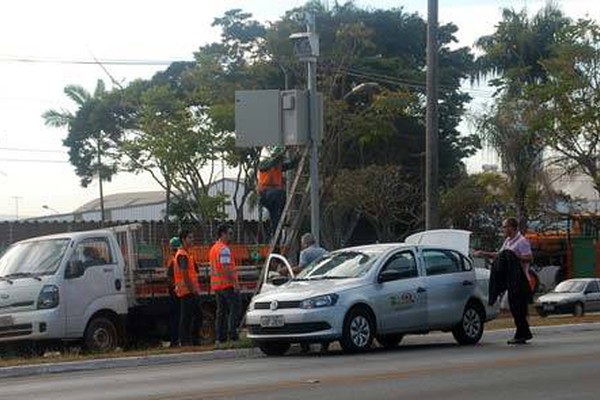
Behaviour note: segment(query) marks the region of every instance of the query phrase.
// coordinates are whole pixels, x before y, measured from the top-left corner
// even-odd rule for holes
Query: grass
[[[111,359],[129,357],[144,357],[158,355],[164,355],[184,353],[197,353],[221,349],[250,348],[252,345],[249,339],[242,337],[238,342],[221,345],[217,347],[213,345],[206,345],[174,348],[159,346],[155,346],[136,349],[120,350],[108,353],[83,353],[77,348],[71,348],[61,352],[48,352],[42,357],[20,357],[14,356],[0,357],[0,367],[43,364],[65,362],[85,361],[99,359]],[[569,315],[560,315],[543,318],[538,316],[535,312],[531,312],[529,319],[531,326],[548,326],[600,322],[600,313],[590,314],[580,317],[576,317]],[[513,320],[508,312],[501,312],[498,318],[486,324],[486,330],[509,329],[514,328]]]

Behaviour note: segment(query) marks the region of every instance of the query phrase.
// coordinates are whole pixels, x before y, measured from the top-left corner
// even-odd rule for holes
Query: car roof
[[[73,232],[66,232],[48,235],[35,237],[19,241],[18,243],[24,243],[38,241],[42,240],[65,239],[72,239],[83,238],[101,235],[106,235],[110,233],[110,231],[105,229],[100,229],[98,230],[93,230]]]
[[[412,243],[396,242],[394,243],[380,243],[365,245],[351,247],[338,249],[334,252],[348,251],[369,252],[384,253],[396,249],[410,248],[437,249],[447,249],[454,250],[450,248],[442,245],[429,245],[425,244],[421,245],[417,245]]]

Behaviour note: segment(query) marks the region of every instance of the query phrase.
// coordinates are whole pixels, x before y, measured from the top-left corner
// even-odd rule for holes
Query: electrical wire
[[[9,63],[56,64],[79,65],[97,65],[99,60],[69,59],[50,58],[32,57],[24,57],[5,55],[0,55],[0,62]],[[135,66],[168,66],[173,63],[182,62],[189,62],[193,60],[162,60],[128,59],[109,59],[105,60],[100,60],[101,64],[108,65]]]
[[[40,149],[34,149],[10,147],[0,147],[0,151],[5,151],[26,152],[30,152],[49,153],[53,153],[66,154],[67,152],[62,150]]]

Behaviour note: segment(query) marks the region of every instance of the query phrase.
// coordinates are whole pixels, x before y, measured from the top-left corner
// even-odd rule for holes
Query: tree
[[[495,96],[498,100],[489,112],[479,118],[479,126],[482,136],[498,153],[502,161],[502,167],[510,178],[513,186],[514,200],[521,230],[526,230],[528,218],[526,195],[541,174],[541,161],[544,144],[541,138],[541,133],[532,127],[536,103],[526,100],[527,87],[548,81],[547,73],[540,62],[551,55],[559,32],[571,22],[554,4],[550,3],[530,20],[525,11],[517,12],[511,9],[503,9],[503,18],[492,35],[481,37],[476,44],[484,53],[476,62],[476,78],[493,78],[489,83],[497,89]]]
[[[339,202],[328,204],[337,195],[333,192],[338,174],[344,171],[361,170],[372,165],[397,165],[418,186],[424,173],[425,128],[423,122],[425,111],[425,73],[426,23],[419,15],[405,13],[401,9],[387,10],[363,10],[350,3],[336,5],[328,12],[316,1],[305,6],[315,14],[321,42],[318,76],[319,89],[325,96],[325,128],[323,144],[320,150],[320,165],[322,196],[326,221],[347,221],[350,229],[358,213],[348,210],[349,219],[339,215]],[[450,49],[457,28],[451,24],[441,27],[440,38],[442,92],[440,130],[440,175],[443,186],[451,186],[464,172],[463,158],[473,154],[479,145],[476,137],[459,137],[457,127],[470,96],[460,91],[460,81],[467,77],[472,65],[472,56],[468,48]],[[267,33],[267,47],[278,52],[277,59],[293,60],[287,75],[291,86],[303,86],[303,69],[294,58],[289,38],[290,33],[304,31],[303,10],[297,9],[288,12],[281,20],[274,23]],[[378,84],[378,92],[370,90],[359,95],[349,95],[359,84]],[[343,232],[349,229],[327,227],[323,228]],[[396,232],[401,236],[402,228]]]
[[[98,178],[100,195],[101,215],[101,222],[105,220],[102,182],[105,180],[110,181],[113,175],[117,172],[119,163],[119,155],[115,150],[120,138],[122,130],[118,116],[120,112],[118,103],[105,101],[108,95],[103,81],[98,80],[93,96],[81,86],[71,85],[65,87],[64,92],[78,107],[75,113],[65,110],[48,110],[42,116],[45,121],[46,125],[59,128],[67,128],[67,136],[62,143],[69,148],[69,158],[83,187],[88,187],[95,174]]]
[[[564,169],[568,173],[579,172],[592,178],[595,190],[600,194],[600,148],[600,68],[600,26],[592,20],[581,20],[561,31],[560,41],[555,44],[552,55],[541,63],[548,77],[546,81],[531,89],[528,93],[529,98],[538,102],[539,106],[535,116],[535,128],[544,132],[545,143],[552,150],[551,161]]]
[[[405,236],[420,226],[422,222],[422,209],[421,205],[422,189],[411,180],[411,175],[403,172],[398,166],[392,165],[383,166],[371,165],[364,168],[355,170],[342,170],[338,175],[335,181],[333,202],[339,204],[339,208],[349,208],[359,213],[367,219],[375,229],[378,241],[389,242]]]

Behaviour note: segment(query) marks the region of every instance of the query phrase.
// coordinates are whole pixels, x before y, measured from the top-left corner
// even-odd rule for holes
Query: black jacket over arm
[[[520,260],[512,250],[503,250],[498,255],[494,261],[491,269],[491,273],[489,285],[489,305],[495,304],[505,291],[508,291],[510,297],[515,300],[523,301],[527,303],[531,302],[532,298],[532,294],[530,290],[529,283],[521,264]]]

